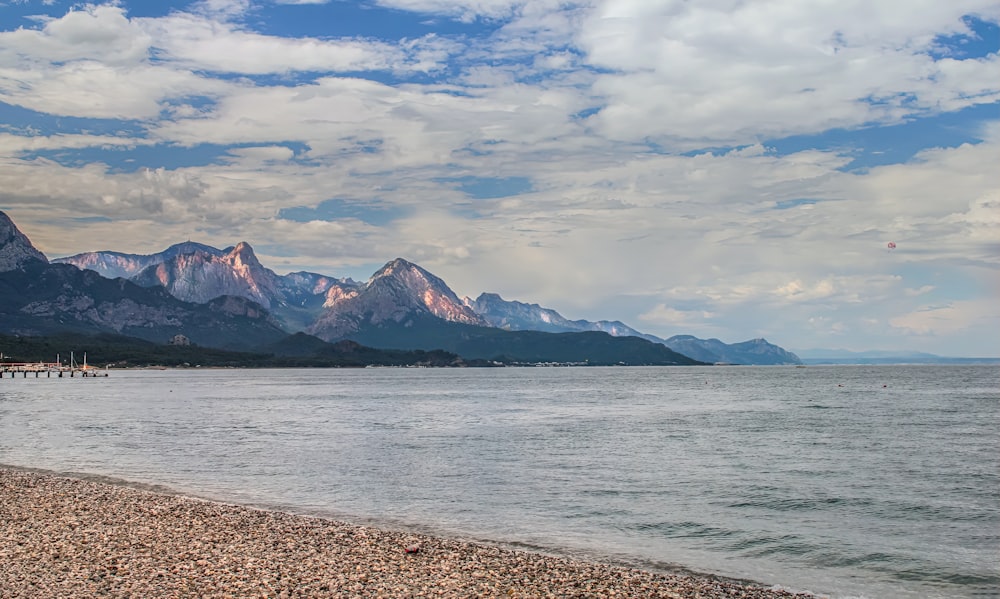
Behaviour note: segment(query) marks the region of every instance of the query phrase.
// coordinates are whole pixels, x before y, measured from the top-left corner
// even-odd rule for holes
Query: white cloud
[[[287,162],[295,156],[293,150],[283,146],[259,146],[257,147],[244,147],[231,149],[228,153],[236,158],[238,162],[245,164],[264,165],[268,163],[281,162]]]
[[[915,289],[911,288],[904,289],[904,293],[908,296],[913,297],[921,296],[934,291],[935,287],[931,285],[925,285]]]
[[[183,109],[183,99],[189,96],[216,96],[239,85],[198,74],[204,71],[244,74],[283,73],[293,71],[337,72],[378,70],[427,72],[438,69],[456,47],[453,42],[431,36],[394,43],[360,39],[323,40],[308,38],[290,39],[253,33],[223,19],[248,9],[248,3],[216,0],[199,4],[197,13],[176,13],[160,18],[129,19],[120,5],[86,5],[59,18],[45,20],[41,28],[0,32],[0,101],[51,114],[97,118],[154,119],[164,110],[176,114]]]
[[[193,3],[191,7],[192,11],[215,19],[225,20],[232,19],[245,15],[250,10],[252,5],[251,0],[200,0]]]
[[[524,5],[528,4],[527,0],[376,0],[379,5],[402,10],[446,16],[468,22],[481,18],[490,19],[497,19],[508,18]]]
[[[115,5],[86,5],[57,19],[46,20],[40,30],[21,29],[0,33],[0,101],[49,114],[98,118],[147,119],[157,117],[167,98],[191,95],[213,95],[228,85],[208,80],[187,71],[149,62],[149,54],[153,38],[126,17],[122,8]]]
[[[300,141],[310,146],[309,157],[327,163],[351,158],[355,169],[362,172],[382,172],[391,168],[428,168],[427,178],[442,176],[457,163],[468,162],[470,168],[481,168],[482,159],[469,157],[467,148],[501,139],[505,146],[488,148],[495,154],[490,171],[501,169],[505,160],[521,160],[526,153],[547,153],[549,145],[558,147],[558,139],[584,132],[565,115],[574,100],[567,95],[516,85],[458,96],[439,86],[391,86],[366,80],[328,77],[299,87],[238,88],[218,102],[210,114],[164,123],[152,131],[157,137],[184,144],[211,143],[248,143]]]
[[[129,65],[143,61],[147,56],[152,39],[127,18],[122,7],[111,5],[84,5],[81,9],[68,12],[65,16],[57,19],[47,19],[40,30],[18,28],[17,30],[0,32],[0,67],[28,66],[43,62],[55,63],[79,60],[97,61],[110,65]]]
[[[804,286],[801,280],[797,279],[779,287],[775,290],[775,294],[781,298],[793,301],[808,301],[828,298],[833,295],[835,289],[833,283],[829,279],[821,280],[808,287]]]
[[[151,144],[150,140],[104,135],[82,135],[78,134],[64,135],[52,135],[48,136],[38,135],[31,136],[0,133],[0,154],[9,156],[27,152],[91,148],[115,148],[119,149]]]
[[[0,101],[53,115],[122,119],[150,119],[158,116],[167,98],[197,95],[214,95],[229,86],[225,83],[208,80],[188,72],[144,64],[119,69],[96,61],[76,61],[42,70],[25,71],[0,68]]]
[[[322,40],[314,38],[287,38],[265,35],[240,29],[236,25],[190,14],[179,13],[164,18],[140,20],[142,27],[154,41],[159,58],[194,69],[243,74],[262,74],[298,71],[313,71],[322,73],[377,70],[432,70],[441,64],[426,60],[435,54],[443,59],[443,43],[433,37],[410,41],[403,45],[363,39]]]
[[[680,143],[686,140],[713,140],[719,143],[750,143],[761,138],[822,131],[836,127],[855,127],[874,122],[896,122],[908,115],[947,110],[1000,100],[1000,62],[995,54],[981,59],[935,61],[929,54],[937,34],[968,32],[962,17],[972,12],[997,21],[1000,9],[991,1],[896,3],[845,2],[821,5],[790,0],[767,2],[684,3],[676,0],[642,1],[605,0],[585,21],[576,41],[590,64],[613,72],[598,77],[594,89],[605,97],[607,106],[590,120],[603,135],[622,140],[653,138],[663,143]]]

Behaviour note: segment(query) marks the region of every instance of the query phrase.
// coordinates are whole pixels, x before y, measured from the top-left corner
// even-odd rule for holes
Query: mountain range
[[[797,364],[800,360],[793,354],[760,338],[734,345],[682,335],[664,339],[639,332],[618,321],[568,320],[551,308],[503,299],[498,294],[484,293],[475,299],[459,298],[444,281],[419,266],[400,258],[390,261],[364,282],[307,272],[279,275],[262,265],[246,241],[222,250],[187,240],[150,256],[101,250],[47,261],[4,213],[0,213],[0,326],[5,331],[19,333],[52,331],[57,329],[113,331],[155,341],[182,332],[195,343],[218,347],[255,347],[275,342],[292,333],[305,333],[327,343],[348,339],[375,348],[412,349],[443,349],[471,359],[503,358],[507,361],[654,364],[724,363],[747,364]]]

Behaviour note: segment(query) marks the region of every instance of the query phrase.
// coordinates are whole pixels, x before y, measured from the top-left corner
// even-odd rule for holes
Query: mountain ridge
[[[754,339],[734,344],[727,344],[717,339],[702,339],[689,335],[676,335],[666,339],[640,332],[619,321],[602,321],[570,320],[552,309],[522,302],[504,300],[499,294],[483,293],[474,300],[465,297],[466,304],[471,306],[492,325],[509,330],[543,330],[549,332],[602,331],[615,336],[633,336],[664,345],[674,351],[702,362],[713,363],[768,365],[801,365],[801,360],[794,354],[763,339]]]
[[[272,313],[286,332],[304,332],[329,341],[361,336],[364,328],[385,328],[391,323],[404,324],[425,313],[447,322],[498,328],[506,331],[575,332],[604,332],[616,337],[637,337],[658,344],[702,362],[744,364],[801,364],[796,355],[761,339],[726,345],[717,339],[704,340],[688,335],[676,335],[667,339],[643,333],[617,320],[569,320],[553,309],[530,303],[504,300],[498,293],[483,293],[475,299],[458,297],[441,278],[400,257],[387,262],[364,283],[306,272],[278,275],[261,264],[247,241],[222,250],[189,241],[151,255],[133,255],[114,252],[90,252],[52,260],[106,273],[128,275],[129,279],[144,286],[160,286],[184,301],[205,302],[221,295],[237,295],[258,303]]]
[[[54,259],[54,263],[70,264],[82,269],[92,270],[110,278],[123,277],[144,287],[161,286],[178,299],[196,303],[205,303],[224,295],[239,296],[257,303],[272,312],[286,330],[302,330],[316,318],[327,298],[320,296],[336,287],[338,297],[358,284],[353,281],[304,271],[280,275],[262,265],[248,242],[243,241],[221,250],[208,245],[187,241],[170,247],[158,253],[146,255],[106,251],[90,252]]]
[[[300,351],[322,354],[288,359],[284,364],[343,364],[347,353],[353,362],[468,366],[464,356],[440,349],[457,345],[463,353],[499,357],[504,363],[557,362],[600,364],[695,364],[699,362],[637,338],[615,338],[603,333],[587,336],[540,333],[520,334],[483,326],[480,318],[461,302],[442,280],[416,265],[399,258],[387,264],[366,283],[339,287],[323,276],[295,275],[295,284],[311,284],[314,298],[325,298],[321,307],[349,320],[354,316],[356,336],[387,336],[382,348],[364,347],[342,335],[327,335],[333,345],[318,347],[309,338],[291,336],[278,325],[272,313],[248,297],[221,294],[205,303],[186,302],[174,296],[162,285],[143,287],[124,277],[106,278],[97,272],[64,263],[50,263],[3,214],[6,224],[4,254],[11,269],[0,272],[0,334],[37,339],[68,334],[111,334],[150,341],[161,346],[200,347],[250,351],[271,347],[294,353],[295,345],[305,345]],[[249,244],[238,244],[229,250],[231,266],[249,269],[260,268]],[[214,262],[219,257],[198,247],[193,248],[194,263]],[[243,356],[247,364],[264,363],[254,357]],[[353,302],[354,313],[338,308]],[[400,345],[414,346],[399,350]]]
[[[504,300],[499,294],[484,292],[474,300],[468,297],[459,299],[443,280],[417,265],[402,258],[389,261],[363,283],[311,273],[276,274],[262,266],[254,255],[243,259],[256,267],[256,276],[244,276],[239,284],[221,284],[222,276],[215,277],[216,285],[201,285],[201,296],[179,293],[173,281],[184,278],[176,265],[185,251],[208,252],[205,269],[233,262],[228,256],[237,250],[253,253],[246,241],[222,251],[188,241],[159,253],[135,258],[168,257],[157,270],[152,266],[131,278],[143,285],[163,284],[187,301],[206,301],[207,297],[220,293],[240,294],[271,309],[289,332],[303,331],[329,341],[358,335],[365,326],[379,326],[386,321],[403,322],[417,314],[430,313],[446,321],[499,328],[510,331],[537,331],[553,333],[601,331],[617,337],[635,336],[664,346],[707,363],[757,364],[801,364],[793,354],[765,341],[766,352],[749,341],[738,344],[726,344],[716,339],[702,340],[686,334],[665,339],[641,332],[617,320],[588,321],[567,319],[555,310],[532,303]],[[102,253],[77,254],[88,257],[88,261],[66,258],[58,260],[86,266]],[[315,281],[325,281],[318,289],[308,290]],[[325,288],[321,301],[314,292]],[[205,277],[194,271],[188,278]],[[196,265],[196,261],[187,261],[186,266]],[[229,276],[235,282],[241,277]],[[258,290],[270,290],[268,295]]]
[[[81,253],[70,256],[51,259],[51,263],[60,263],[71,264],[81,269],[92,270],[108,278],[130,278],[149,266],[167,261],[179,255],[200,252],[210,253],[218,255],[228,253],[232,248],[222,250],[190,240],[169,246],[163,251],[148,255],[136,254],[131,254],[108,250]]]

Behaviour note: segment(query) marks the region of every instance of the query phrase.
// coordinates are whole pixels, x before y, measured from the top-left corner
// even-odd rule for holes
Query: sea
[[[698,572],[835,598],[994,598],[1000,596],[1000,367],[987,365],[903,366],[592,367],[425,369],[412,368],[212,370],[204,369],[111,371],[107,378],[0,378],[0,460],[2,464],[166,487],[183,494],[252,506],[484,542],[545,553],[669,572]]]

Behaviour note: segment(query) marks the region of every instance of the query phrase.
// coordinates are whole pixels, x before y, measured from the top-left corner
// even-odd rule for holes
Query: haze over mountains
[[[588,363],[689,363],[796,364],[798,357],[761,339],[731,345],[682,335],[666,340],[642,333],[618,321],[568,320],[553,309],[505,299],[487,292],[474,299],[458,297],[444,281],[419,266],[400,258],[390,261],[364,282],[303,271],[280,276],[260,263],[249,244],[243,242],[223,250],[188,241],[148,256],[109,251],[91,252],[48,261],[0,211],[0,271],[3,275],[3,308],[0,321],[6,331],[25,334],[51,332],[61,327],[72,330],[107,330],[162,342],[181,330],[195,342],[206,346],[251,347],[273,343],[291,333],[304,332],[328,343],[348,339],[376,348],[411,349],[444,349],[469,358],[484,359],[503,356],[510,360],[551,360]]]
[[[818,348],[802,350],[796,352],[804,364],[869,364],[873,365],[880,364],[1000,364],[1000,358],[978,357],[947,357],[924,352],[888,351],[883,350],[853,351],[838,349],[825,349]]]

